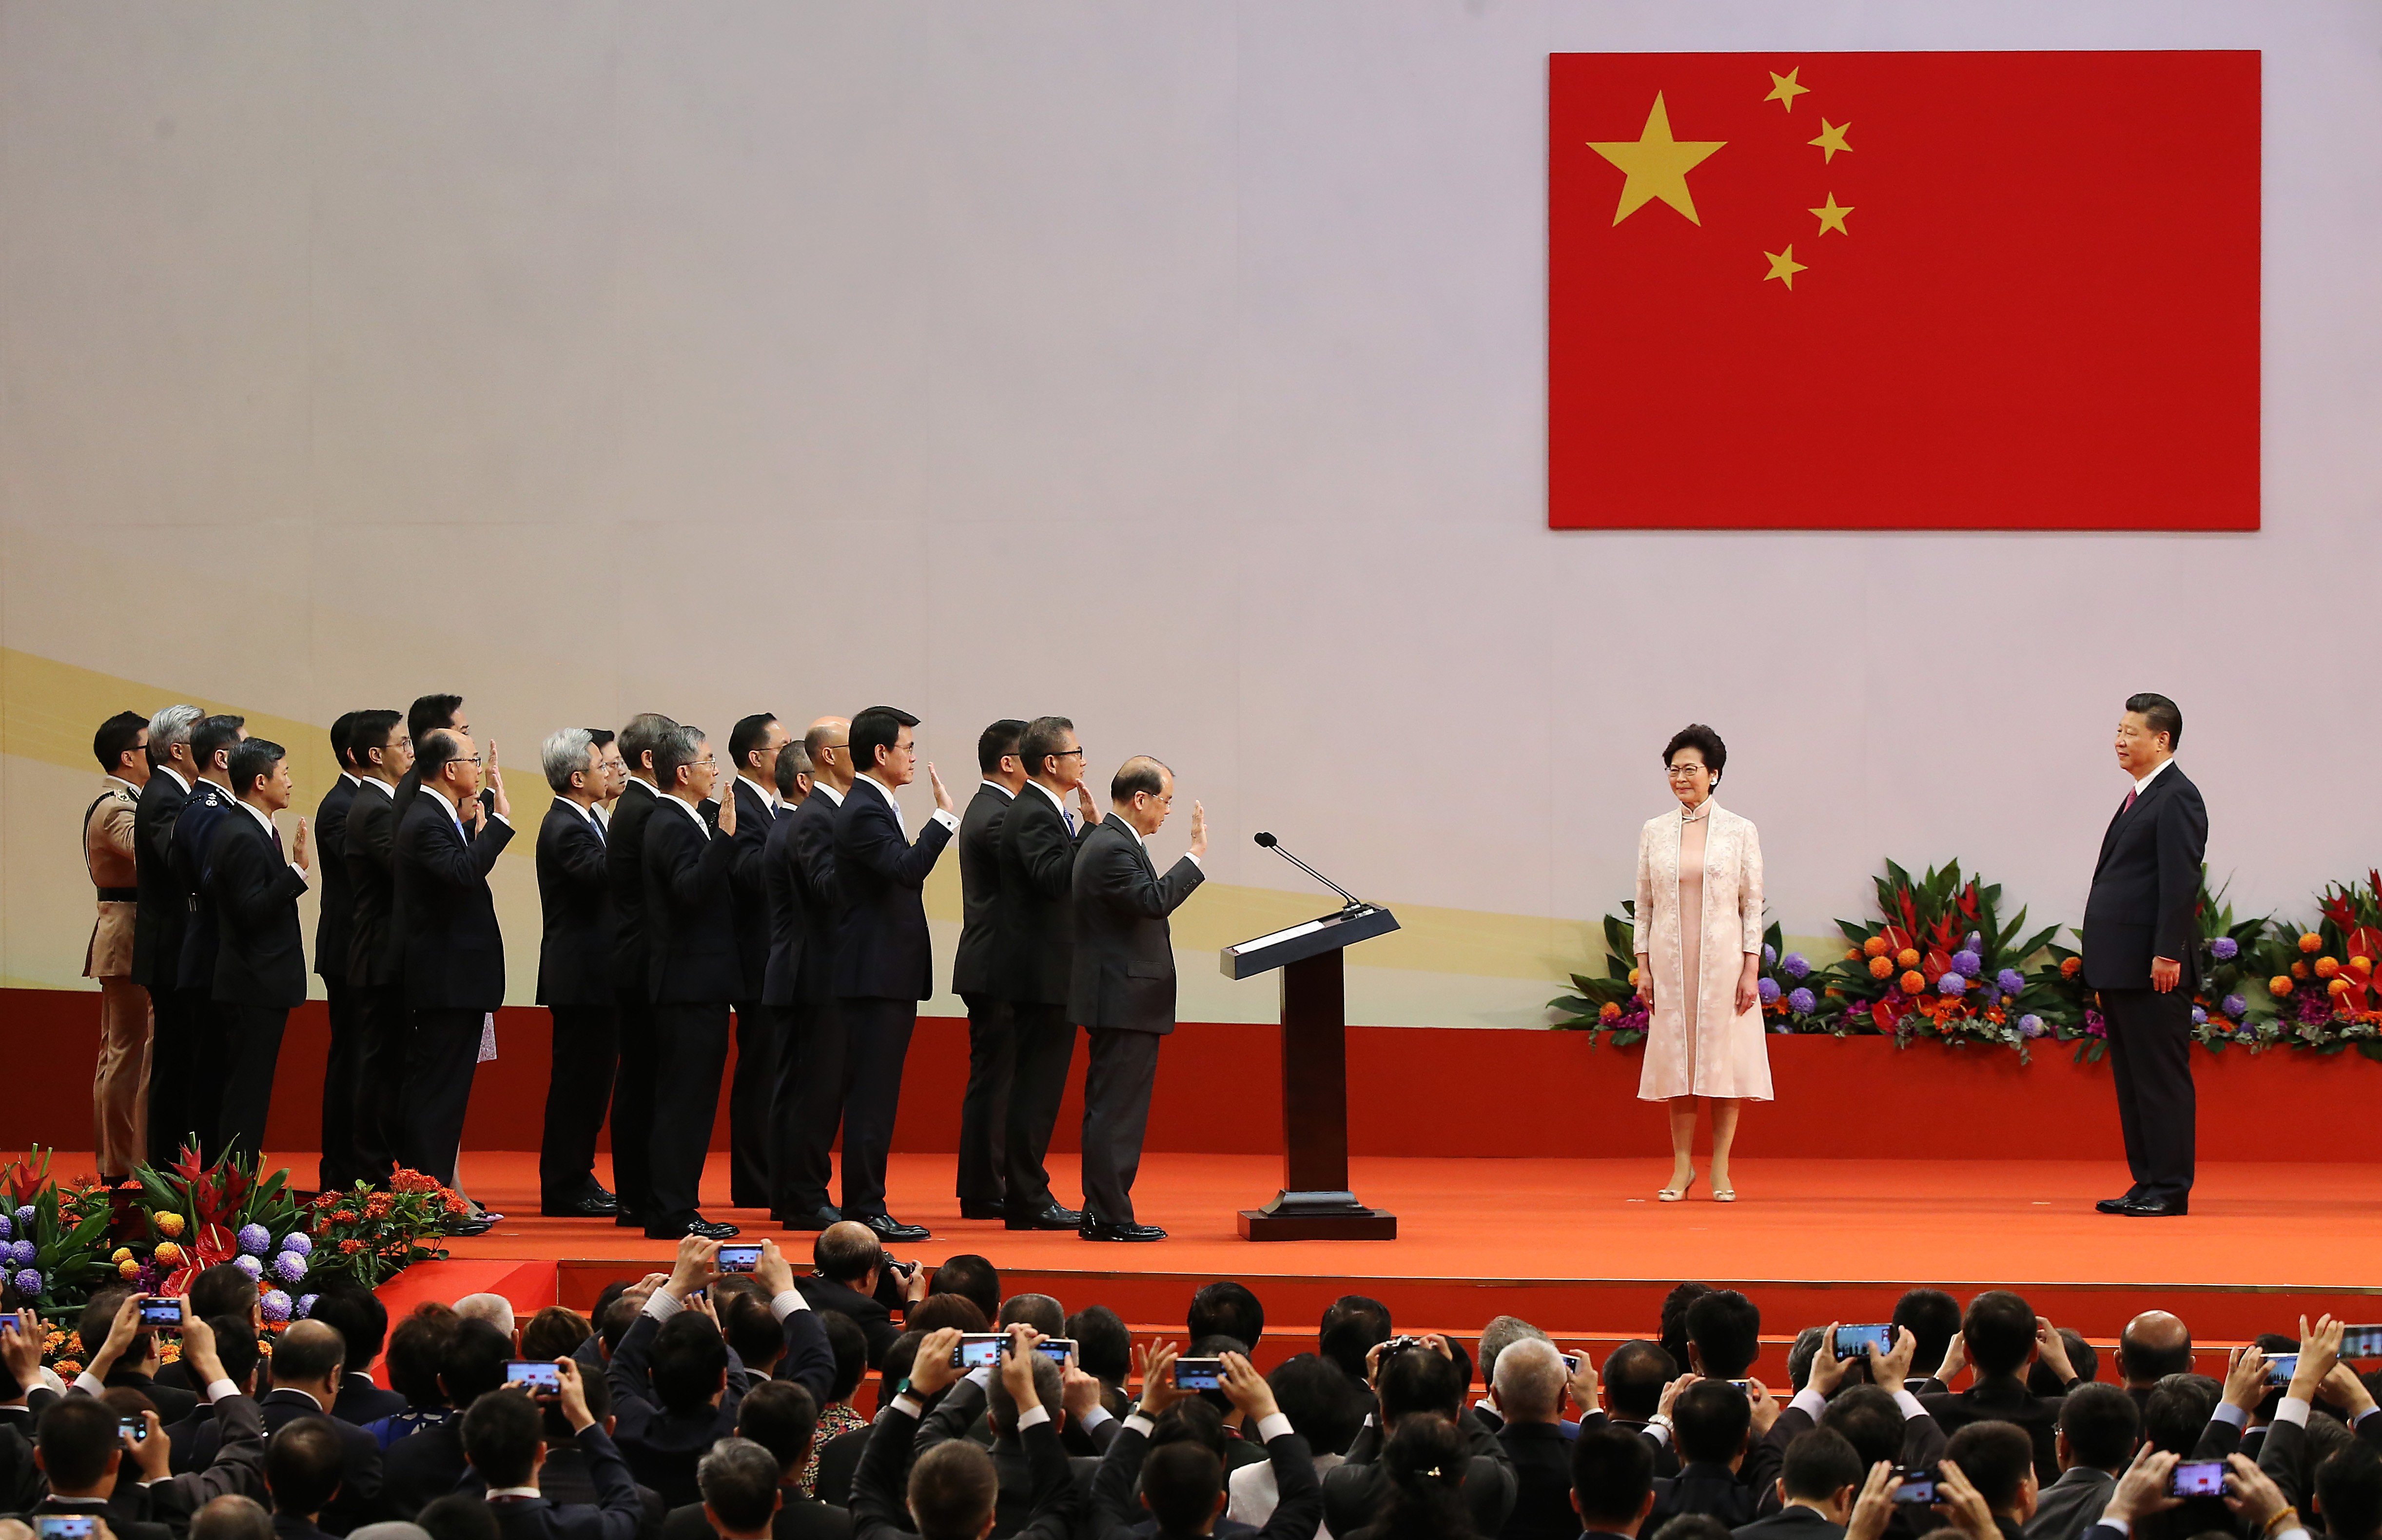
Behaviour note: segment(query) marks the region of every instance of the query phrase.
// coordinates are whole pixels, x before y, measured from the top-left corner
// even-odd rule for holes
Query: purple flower
[[[276,1255],[270,1264],[270,1271],[275,1277],[285,1283],[293,1284],[300,1282],[305,1277],[308,1268],[306,1257],[294,1252],[285,1251]]]
[[[2210,948],[2212,956],[2218,962],[2230,961],[2238,955],[2240,949],[2239,942],[2230,935],[2223,935],[2213,939]]]
[[[1799,980],[1810,975],[1811,965],[1800,953],[1787,953],[1782,961],[1781,967],[1790,978]]]
[[[36,1208],[32,1205],[29,1204],[18,1207],[15,1212],[15,1221],[17,1226],[29,1231],[34,1226],[38,1216]]]
[[[262,1314],[266,1321],[285,1322],[290,1319],[293,1306],[290,1297],[279,1288],[267,1288],[260,1296],[259,1301]]]
[[[1777,960],[1777,954],[1774,947],[1765,943],[1762,949],[1762,965],[1765,969],[1774,965]]]
[[[1813,992],[1808,988],[1798,988],[1787,995],[1787,1003],[1791,1011],[1799,1016],[1810,1016],[1815,1008],[1817,1002]]]
[[[38,1251],[35,1243],[29,1239],[18,1239],[6,1247],[6,1261],[20,1267],[30,1267],[37,1261]]]
[[[2084,1016],[2084,1030],[2086,1035],[2093,1038],[2106,1039],[2106,1020],[2096,1008],[2087,1007]]]
[[[1956,972],[1947,972],[1939,979],[1936,988],[1939,993],[1948,996],[1956,996],[1964,992],[1968,987],[1968,979]]]
[[[2029,1014],[2020,1017],[2018,1023],[2018,1028],[2021,1037],[2029,1039],[2040,1038],[2044,1032],[2044,1025],[2038,1015]]]
[[[1951,968],[1967,979],[1976,978],[1982,972],[1983,961],[1979,953],[1972,949],[1965,948],[1955,953],[1951,960]]]
[[[261,1224],[252,1223],[242,1226],[234,1238],[240,1251],[249,1255],[262,1257],[270,1247],[272,1238],[269,1230]]]
[[[2302,996],[2296,1010],[2297,1019],[2302,1023],[2321,1022],[2328,1019],[2332,1013],[2331,1005],[2327,996],[2310,992]]]
[[[38,1298],[43,1291],[45,1285],[42,1273],[31,1268],[25,1268],[16,1274],[12,1281],[21,1300],[31,1300]]]
[[[1963,939],[1962,949],[1973,952],[1982,950],[1982,932],[1971,930]]]
[[[294,1252],[301,1256],[310,1256],[313,1246],[309,1238],[303,1232],[294,1231],[281,1239],[279,1250],[286,1252]]]
[[[264,1265],[261,1260],[252,1255],[242,1252],[232,1259],[233,1263],[253,1279],[261,1279],[264,1272]]]
[[[2192,1012],[2192,1016],[2195,1025],[2205,1025],[2208,1018],[2204,1009],[2195,1006]]]
[[[1774,1035],[1791,1035],[1795,1029],[1790,1024],[1782,1020],[1772,1025],[1769,1030]]]
[[[1782,992],[1776,979],[1765,977],[1759,979],[1757,992],[1762,1004],[1767,1006],[1775,1003]]]
[[[317,1294],[309,1293],[299,1296],[294,1303],[293,1313],[296,1318],[302,1319],[309,1318],[319,1298]]]
[[[0,1240],[5,1240],[10,1238],[13,1232],[13,1222],[9,1215],[4,1212],[0,1212]]]
[[[1995,982],[2005,994],[2015,996],[2022,992],[2025,986],[2024,977],[2013,968],[2004,968],[1997,974]]]
[[[2221,1003],[2220,1008],[2226,1015],[2238,1020],[2246,1015],[2246,1000],[2239,994],[2228,994]]]

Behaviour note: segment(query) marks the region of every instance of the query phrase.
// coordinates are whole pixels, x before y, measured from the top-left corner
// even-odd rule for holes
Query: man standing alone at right
[[[2128,697],[2116,735],[2117,762],[2134,782],[2105,835],[2081,928],[2084,983],[2099,992],[2132,1186],[2126,1195],[2098,1202],[2099,1212],[2143,1217],[2184,1215],[2194,1174],[2196,1102],[2190,1064],[2192,999],[2199,979],[2199,926],[2196,912],[2208,819],[2199,790],[2172,760],[2182,733],[2179,708],[2164,696],[2143,693]]]

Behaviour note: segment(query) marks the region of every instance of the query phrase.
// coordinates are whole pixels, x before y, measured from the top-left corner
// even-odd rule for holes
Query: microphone
[[[1254,835],[1255,843],[1261,847],[1271,849],[1297,868],[1344,898],[1350,908],[1363,907],[1362,902],[1283,847],[1271,832],[1260,832]]]

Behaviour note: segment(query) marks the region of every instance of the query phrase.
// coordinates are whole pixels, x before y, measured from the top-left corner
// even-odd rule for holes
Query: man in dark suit
[[[780,812],[775,781],[777,753],[791,742],[791,734],[774,715],[765,711],[738,721],[727,745],[735,774],[730,784],[736,810],[735,833],[731,838],[730,877],[740,979],[734,1001],[736,1059],[730,1098],[731,1150],[731,1201],[735,1208],[770,1208],[770,1111],[778,1078],[780,1038],[775,1016],[763,1002],[771,936],[765,876],[765,844]]]
[[[829,716],[811,723],[801,745],[809,778],[808,789],[784,820],[784,843],[772,870],[773,905],[784,905],[800,935],[791,979],[781,971],[775,985],[792,1000],[781,1055],[781,1077],[772,1109],[777,1139],[772,1169],[772,1217],[792,1230],[821,1230],[839,1222],[840,1213],[829,1201],[830,1149],[842,1116],[845,1040],[841,1015],[833,993],[834,958],[843,904],[835,873],[834,832],[841,803],[853,780],[847,721]]]
[[[1841,1540],[1866,1473],[1854,1447],[1842,1435],[1826,1428],[1814,1428],[1796,1439],[1786,1450],[1777,1482],[1782,1506],[1778,1512],[1734,1530],[1733,1540]]]
[[[716,836],[700,810],[718,784],[720,770],[707,737],[696,727],[681,726],[666,734],[653,757],[656,782],[664,793],[644,830],[643,862],[647,997],[651,1004],[658,1078],[648,1140],[648,1203],[644,1215],[647,1238],[725,1238],[740,1233],[735,1226],[706,1221],[699,1212],[699,1190],[727,1051],[729,1007],[743,985],[729,870],[739,826],[737,797],[722,796]]]
[[[657,713],[639,713],[620,729],[617,739],[630,775],[607,826],[607,870],[616,932],[612,955],[619,1051],[610,1119],[617,1226],[643,1227],[650,1207],[648,1144],[659,1070],[648,988],[644,908],[643,849],[645,830],[660,795],[654,780],[654,754],[665,735],[677,730],[677,722]]]
[[[1647,1528],[1655,1500],[1653,1456],[1649,1441],[1638,1434],[1613,1425],[1585,1426],[1572,1443],[1571,1462],[1574,1505],[1580,1518],[1581,1540],[1636,1540]]]
[[[359,1040],[352,1139],[367,1180],[384,1186],[395,1168],[402,1115],[403,1065],[409,1028],[400,984],[402,953],[394,914],[394,793],[413,769],[413,746],[399,713],[390,708],[356,712],[349,731],[350,753],[360,778],[343,825],[342,840],[351,903],[347,981]]]
[[[835,870],[844,905],[834,961],[833,991],[843,1018],[846,1041],[841,1216],[866,1225],[887,1242],[927,1239],[926,1227],[900,1223],[886,1211],[884,1182],[906,1053],[919,1003],[932,994],[930,938],[923,904],[923,884],[957,826],[951,797],[930,762],[926,768],[937,808],[913,844],[894,796],[915,777],[915,716],[880,705],[853,718],[849,746],[860,771],[834,823]]]
[[[1987,1290],[1971,1300],[1965,1312],[1957,1351],[1975,1374],[1971,1387],[1960,1392],[1922,1394],[1918,1400],[1948,1435],[1957,1435],[1963,1427],[1983,1420],[2008,1423],[2024,1430],[2032,1441],[2039,1481],[2056,1481],[2058,1468],[2055,1436],[2061,1406],[2060,1398],[2037,1397],[2024,1380],[2031,1359],[2039,1349],[2063,1383],[2069,1378],[2063,1342],[2057,1332],[2038,1333],[2035,1312],[2026,1300],[2008,1290]]]
[[[762,1392],[759,1387],[746,1399],[738,1438],[721,1441],[699,1464],[697,1475],[703,1500],[672,1512],[664,1527],[660,1540],[848,1540],[853,1529],[849,1512],[801,1496],[795,1485],[804,1456],[786,1461],[778,1450],[761,1443],[743,1429],[754,1421],[754,1401]]]
[[[2100,1212],[2148,1217],[2183,1215],[2195,1172],[2196,1102],[2190,1064],[2192,999],[2200,980],[2200,933],[2196,911],[2208,821],[2199,790],[2172,761],[2183,727],[2179,708],[2164,696],[2144,693],[2128,697],[2115,739],[2118,765],[2134,782],[2104,837],[2081,927],[2083,981],[2099,993],[2132,1186],[2125,1195],[2099,1202]]]
[[[354,769],[349,733],[359,713],[350,710],[334,721],[329,734],[338,775],[320,801],[312,827],[312,841],[320,854],[319,878],[321,892],[314,951],[314,972],[325,980],[329,1030],[321,1106],[318,1182],[324,1190],[344,1190],[369,1175],[357,1153],[354,1121],[361,1040],[348,980],[348,966],[352,922],[352,891],[345,853],[345,823],[360,782]]]
[[[769,1209],[774,1219],[781,1220],[797,1154],[800,1104],[804,1088],[797,1040],[798,996],[805,938],[805,908],[795,846],[796,813],[812,791],[809,761],[803,743],[791,741],[780,746],[770,770],[780,807],[763,843],[760,871],[767,924],[767,947],[760,1004],[774,1015],[773,1039],[777,1052],[768,1117]]]
[[[542,1471],[547,1460],[544,1414],[535,1399],[522,1390],[511,1387],[480,1397],[462,1419],[461,1434],[472,1472],[460,1489],[485,1496],[503,1540],[634,1540],[644,1523],[644,1504],[622,1455],[591,1411],[575,1361],[557,1360],[562,1387],[555,1399],[594,1485],[597,1501],[593,1505],[552,1502],[540,1490]]]
[[[218,920],[218,948],[211,1001],[223,1018],[230,1053],[216,1127],[219,1145],[262,1165],[263,1145],[278,1053],[289,1012],[306,999],[305,961],[298,899],[309,884],[312,861],[307,821],[301,818],[287,855],[272,816],[289,807],[295,793],[285,749],[267,740],[248,738],[232,750],[229,773],[240,813],[226,821],[214,837],[204,882]]]
[[[1125,761],[1112,778],[1110,817],[1086,836],[1073,871],[1074,943],[1068,1015],[1088,1031],[1089,1044],[1082,1142],[1085,1201],[1079,1235],[1097,1240],[1149,1241],[1165,1238],[1162,1228],[1136,1223],[1129,1196],[1141,1152],[1160,1040],[1173,1030],[1176,984],[1169,917],[1202,881],[1207,833],[1203,805],[1194,802],[1189,853],[1160,878],[1147,851],[1147,840],[1168,818],[1173,795],[1173,772],[1154,758],[1138,756]]]
[[[148,751],[153,772],[141,789],[135,812],[136,918],[131,977],[151,997],[153,1026],[146,1145],[150,1164],[161,1169],[172,1164],[181,1140],[195,1129],[190,1095],[196,1026],[184,1016],[176,985],[190,895],[179,885],[170,859],[171,832],[197,778],[190,737],[203,714],[196,706],[178,705],[162,709],[150,718]]]
[[[1074,944],[1074,873],[1077,852],[1099,822],[1084,778],[1084,751],[1068,719],[1048,715],[1032,721],[1021,736],[1020,751],[1029,780],[1001,822],[999,935],[994,973],[994,992],[1012,1005],[1016,1063],[1005,1129],[1005,1227],[1012,1229],[1076,1229],[1084,1215],[1055,1201],[1044,1161],[1067,1080],[1076,1028],[1068,1011]],[[1066,807],[1071,791],[1080,801],[1080,818]]]
[[[394,844],[395,892],[403,949],[401,985],[411,1025],[406,1060],[400,1160],[451,1187],[485,1020],[504,1002],[504,947],[486,876],[511,838],[510,808],[491,742],[485,769],[494,807],[479,801],[484,758],[473,740],[459,732],[438,730],[416,745],[418,794],[399,816]],[[473,1220],[458,1233],[476,1233],[489,1222]]]
[[[1026,723],[1007,718],[988,726],[978,739],[977,755],[983,780],[962,817],[956,841],[963,892],[964,925],[954,955],[952,991],[961,996],[968,1014],[970,1043],[969,1078],[962,1107],[957,1181],[962,1218],[1001,1218],[1005,1193],[1003,1126],[1007,1118],[1015,1053],[1011,1004],[994,992],[1001,906],[1000,845],[1001,819],[1027,781],[1018,749]]]
[[[192,747],[200,779],[176,820],[171,854],[178,881],[190,896],[190,921],[179,957],[177,982],[189,1018],[198,1024],[193,1068],[192,1114],[203,1158],[210,1164],[221,1154],[220,1128],[222,1105],[228,1081],[231,1045],[227,1015],[213,1000],[214,971],[220,950],[218,918],[213,896],[207,890],[206,869],[215,828],[236,808],[229,780],[229,753],[247,736],[242,717],[217,715],[204,719],[192,731]]]
[[[279,1423],[268,1443],[264,1473],[271,1498],[273,1528],[277,1540],[325,1540],[330,1533],[318,1522],[343,1485],[343,1450],[334,1423],[320,1415],[292,1417]]]
[[[319,1512],[322,1528],[338,1534],[379,1516],[383,1460],[377,1440],[361,1426],[335,1419],[330,1413],[344,1370],[345,1339],[330,1325],[310,1320],[292,1323],[276,1341],[273,1358],[274,1387],[258,1401],[268,1437],[276,1444],[283,1429],[301,1421],[319,1420],[331,1430],[338,1442],[338,1491],[326,1506],[300,1511]],[[216,1435],[215,1424],[201,1429],[193,1453],[193,1463],[202,1467],[213,1460]]]
[[[608,788],[602,757],[587,729],[565,729],[542,745],[541,767],[554,795],[537,836],[535,858],[543,920],[536,1000],[552,1016],[552,1058],[539,1164],[542,1214],[549,1216],[609,1217],[618,1205],[594,1177],[594,1155],[612,1090],[617,1051],[617,1004],[611,979],[613,933],[605,832],[596,807]]]
[[[880,1369],[886,1352],[902,1334],[892,1314],[896,1308],[903,1311],[926,1296],[928,1280],[925,1268],[910,1263],[906,1272],[890,1259],[875,1231],[856,1221],[841,1221],[823,1230],[814,1242],[814,1273],[795,1280],[795,1286],[814,1310],[841,1312],[860,1326],[866,1344],[868,1366]]]
[[[1674,1401],[1672,1415],[1681,1465],[1678,1475],[1658,1481],[1651,1523],[1655,1530],[1682,1514],[1707,1514],[1734,1528],[1750,1523],[1755,1518],[1758,1497],[1767,1487],[1774,1464],[1755,1465],[1767,1448],[1749,1444],[1752,1409],[1747,1393],[1726,1380],[1701,1380],[1686,1387]]]
[[[387,1309],[372,1290],[347,1282],[324,1287],[309,1318],[324,1323],[338,1333],[344,1345],[343,1365],[334,1401],[325,1409],[338,1420],[361,1426],[408,1410],[408,1399],[396,1390],[379,1387],[371,1372],[386,1344],[388,1326]]]
[[[461,1416],[425,1425],[388,1446],[385,1462],[382,1500],[386,1517],[411,1522],[427,1503],[453,1492],[467,1472],[467,1461],[460,1438]],[[449,1405],[460,1414],[483,1395],[497,1393],[505,1383],[507,1363],[515,1356],[515,1345],[503,1332],[484,1320],[467,1319],[459,1323],[438,1358],[437,1382]]]
[[[853,1482],[851,1509],[858,1540],[895,1540],[916,1533],[937,1536],[989,1535],[995,1527],[998,1482],[989,1455],[970,1439],[952,1440],[912,1460],[926,1402],[962,1375],[949,1361],[962,1334],[948,1328],[929,1334],[919,1346],[915,1364],[902,1394],[893,1397],[877,1420]],[[1019,1418],[1019,1438],[1034,1477],[1030,1520],[1014,1534],[1027,1540],[1061,1540],[1083,1527],[1071,1469],[1054,1423],[1036,1405]],[[1033,1401],[1030,1350],[1004,1355],[1001,1369],[1021,1403]],[[1311,1507],[1289,1504],[1293,1514],[1312,1524]],[[927,1506],[924,1516],[916,1514],[911,1493]],[[1295,1472],[1285,1486],[1286,1498],[1296,1488]]]
[[[1578,1517],[1571,1503],[1570,1444],[1561,1421],[1569,1370],[1553,1344],[1541,1337],[1525,1337],[1511,1343],[1496,1355],[1491,1380],[1501,1422],[1495,1432],[1513,1466],[1516,1487],[1515,1506],[1499,1540],[1572,1540],[1579,1532]]]
[[[28,1527],[37,1528],[40,1519],[50,1517],[92,1517],[104,1522],[117,1540],[172,1540],[172,1532],[166,1523],[129,1520],[112,1506],[126,1448],[116,1411],[95,1397],[73,1396],[55,1401],[40,1419],[35,1438],[35,1456],[46,1480],[48,1494],[27,1514]]]
[[[2026,1523],[2026,1540],[2077,1540],[2099,1517],[2135,1452],[2141,1428],[2141,1412],[2134,1401],[2119,1386],[2086,1382],[2063,1398],[2057,1442],[2061,1472],[2056,1483],[2040,1488],[2035,1513]]]
[[[2039,1495],[2030,1440],[2024,1430],[2005,1423],[1988,1421],[1973,1423],[1951,1435],[1945,1456],[1983,1501],[2003,1540],[2023,1540],[2024,1527],[2035,1510]]]

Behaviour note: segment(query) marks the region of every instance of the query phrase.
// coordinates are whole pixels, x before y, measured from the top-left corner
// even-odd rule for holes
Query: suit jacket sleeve
[[[692,844],[680,847],[694,857],[674,860],[665,881],[671,900],[681,908],[690,911],[699,906],[727,879],[734,846],[730,840],[715,836],[698,844]],[[648,851],[655,849],[654,831],[649,827],[646,837]],[[678,815],[657,812],[657,817]]]
[[[1078,1526],[1079,1513],[1071,1465],[1054,1423],[1045,1420],[1023,1430],[1020,1435],[1027,1459],[1032,1480],[1032,1506],[1028,1523],[1017,1534],[1030,1540],[1069,1540]]]
[[[289,863],[275,859],[262,830],[239,830],[229,837],[213,841],[209,876],[213,896],[227,925],[246,934],[260,931],[306,888],[306,881]]]
[[[641,1312],[623,1336],[608,1366],[607,1379],[616,1398],[632,1398],[651,1405],[657,1404],[650,1384],[648,1359],[652,1342],[660,1325],[657,1317]]]
[[[878,1414],[853,1479],[850,1506],[855,1540],[897,1540],[915,1534],[909,1526],[905,1485],[912,1449],[919,1429],[916,1420],[890,1408]]]
[[[556,842],[554,852],[557,868],[571,887],[603,890],[608,884],[608,847],[581,819],[578,827]]]
[[[2240,1448],[2242,1429],[2224,1419],[2212,1417],[2200,1436],[2189,1459],[2195,1461],[2222,1460]]]
[[[1077,846],[1096,825],[1087,824],[1072,839],[1066,832],[1062,819],[1022,817],[1013,820],[1003,819],[1002,839],[1017,847],[1020,862],[1029,885],[1043,898],[1055,901],[1066,899],[1071,893],[1073,866]],[[1029,794],[1039,797],[1038,791]]]
[[[265,1448],[265,1433],[258,1402],[247,1396],[231,1396],[215,1404],[214,1424],[219,1431],[219,1443],[212,1460],[203,1467],[153,1484],[146,1490],[153,1512],[173,1519],[186,1519],[217,1496],[246,1495],[268,1502],[263,1470]]]
[[[2310,1488],[2305,1467],[2306,1430],[2302,1424],[2278,1421],[2270,1423],[2256,1461],[2261,1471],[2278,1485],[2286,1501],[2295,1507],[2303,1505]]]
[[[2201,885],[2206,831],[2205,809],[2195,790],[2188,796],[2176,790],[2161,799],[2156,833],[2158,869],[2158,906],[2154,935],[2153,956],[2179,960],[2191,958],[2199,935],[2193,911]]]
[[[1467,1433],[1470,1448],[1469,1468],[1463,1484],[1463,1496],[1476,1529],[1484,1535],[1500,1534],[1512,1513],[1518,1492],[1510,1455],[1502,1442],[1479,1417],[1467,1412],[1459,1421],[1459,1427]]]
[[[865,867],[894,885],[921,889],[950,837],[950,832],[940,821],[930,821],[914,843],[905,844],[890,809],[881,805],[865,810],[850,802],[851,796],[877,796],[875,793],[859,793],[853,790],[835,827],[836,859]]]
[[[979,1417],[985,1414],[988,1404],[988,1393],[971,1378],[964,1378],[952,1386],[923,1420],[917,1435],[914,1455],[921,1455],[938,1445],[966,1436]]]
[[[1322,1520],[1323,1505],[1320,1477],[1315,1472],[1313,1457],[1306,1440],[1294,1432],[1273,1437],[1266,1446],[1278,1493],[1277,1507],[1259,1534],[1261,1540],[1311,1540]]]
[[[596,1534],[601,1540],[635,1540],[644,1523],[644,1505],[635,1484],[617,1447],[599,1423],[592,1423],[577,1435],[577,1442],[586,1457],[588,1472],[597,1497],[596,1524],[591,1529],[578,1532]]]
[[[1085,853],[1091,893],[1100,902],[1123,912],[1146,918],[1166,918],[1204,879],[1200,867],[1186,856],[1179,860],[1162,878],[1150,878],[1132,850],[1121,841],[1110,841]]]
[[[482,882],[513,832],[508,824],[491,819],[478,836],[462,844],[448,842],[429,817],[412,820],[410,829],[400,830],[399,837],[410,864],[444,886],[467,891]]]
[[[836,858],[833,819],[806,819],[798,826],[792,837],[796,860],[811,893],[831,897],[839,893],[836,883]]]
[[[824,1327],[815,1311],[806,1308],[792,1311],[783,1322],[785,1348],[771,1377],[797,1383],[812,1394],[816,1405],[827,1406],[834,1385],[835,1359]]]
[[[1135,1496],[1147,1447],[1147,1435],[1128,1423],[1121,1426],[1101,1460],[1095,1476],[1092,1492],[1094,1534],[1123,1530],[1135,1522]]]
[[[1923,1413],[1920,1416],[1907,1419],[1904,1425],[1904,1463],[1913,1466],[1931,1466],[1939,1462],[1948,1445],[1948,1437],[1939,1421],[1934,1415]]]

